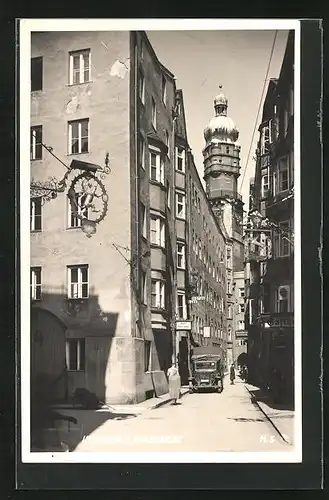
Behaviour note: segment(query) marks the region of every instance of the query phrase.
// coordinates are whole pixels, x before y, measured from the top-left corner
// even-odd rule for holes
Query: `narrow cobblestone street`
[[[169,404],[153,410],[145,411],[136,417],[119,420],[111,419],[107,420],[82,441],[74,450],[78,452],[92,451],[105,452],[113,451],[122,452],[130,451],[175,452],[220,452],[224,451],[239,452],[275,452],[292,451],[292,447],[284,442],[260,410],[252,404],[249,394],[243,382],[238,379],[234,385],[230,385],[227,379],[223,393],[201,393],[185,395],[176,406]]]

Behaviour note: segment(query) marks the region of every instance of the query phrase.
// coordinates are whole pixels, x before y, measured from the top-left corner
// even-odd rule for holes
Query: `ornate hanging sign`
[[[66,189],[69,178],[74,170],[79,170],[81,173],[73,177],[67,195],[69,199],[71,207],[71,214],[81,221],[81,228],[87,237],[91,237],[96,231],[97,224],[105,218],[108,210],[108,195],[101,179],[105,179],[106,175],[110,173],[109,160],[109,154],[106,152],[105,165],[103,168],[98,165],[77,160],[72,161],[70,167],[67,166],[53,154],[49,147],[44,146],[51,154],[67,168],[67,170],[63,178],[59,181],[53,177],[44,182],[32,180],[30,187],[30,194],[31,198],[41,197],[43,203],[51,200],[57,197],[58,193],[64,193]]]
[[[81,220],[81,228],[87,237],[91,237],[96,231],[96,225],[105,218],[108,208],[108,196],[105,188],[102,182],[93,174],[88,172],[84,172],[74,178],[68,191],[68,195],[70,202],[72,215]]]

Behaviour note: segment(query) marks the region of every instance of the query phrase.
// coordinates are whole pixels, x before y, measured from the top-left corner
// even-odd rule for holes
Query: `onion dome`
[[[211,119],[208,125],[204,131],[204,137],[207,143],[212,142],[224,142],[233,143],[237,141],[239,134],[232,119],[227,116],[228,100],[226,96],[221,92],[214,99],[215,116]],[[222,87],[220,84],[220,90]]]

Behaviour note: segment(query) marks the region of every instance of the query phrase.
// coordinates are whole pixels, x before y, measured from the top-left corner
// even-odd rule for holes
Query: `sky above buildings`
[[[242,175],[246,164],[254,127],[275,33],[273,30],[252,31],[242,30],[210,30],[206,31],[147,31],[147,34],[160,62],[175,74],[177,87],[183,90],[185,110],[189,143],[201,178],[203,177],[203,159],[202,150],[204,146],[203,130],[214,115],[213,100],[219,89],[219,84],[223,85],[223,91],[228,99],[228,114],[233,120],[240,134],[237,143],[241,145],[241,167],[238,187],[246,203],[248,199],[249,187],[249,179],[254,173],[255,163],[253,159],[258,135],[256,130],[244,180],[241,187]],[[280,30],[277,35],[268,78],[278,78],[283,59],[288,32]],[[257,127],[261,119],[262,110],[260,110]]]

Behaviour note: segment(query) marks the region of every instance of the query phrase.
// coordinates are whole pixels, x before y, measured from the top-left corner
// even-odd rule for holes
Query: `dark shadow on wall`
[[[168,369],[171,365],[172,352],[172,348],[171,333],[169,329],[163,330],[158,330],[154,329],[153,332],[154,343],[157,355],[159,362],[159,368],[166,374]]]
[[[271,408],[277,410],[285,410],[294,411],[294,405],[291,401],[283,402],[284,401],[279,402],[275,402],[274,400],[274,396],[269,392],[268,393],[261,389],[257,389],[255,390],[249,390],[250,394],[251,392],[251,397],[254,402],[259,401],[264,403]]]
[[[86,406],[93,409],[97,416],[85,424],[88,433],[110,417],[110,413],[103,413],[100,417],[95,410],[105,402],[106,396],[106,371],[117,323],[118,313],[114,312],[105,312],[99,307],[98,295],[90,295],[88,299],[69,299],[63,294],[49,294],[45,293],[40,301],[32,302],[31,313],[30,346],[31,350],[31,391],[30,395],[31,403],[31,443],[35,442],[36,447],[51,445],[44,437],[47,430],[57,428],[60,422],[66,421],[75,426],[75,417],[66,418],[61,409],[55,409],[53,405],[72,405],[78,403],[80,407]],[[75,398],[76,392],[79,396],[79,389],[87,389],[83,397]]]

